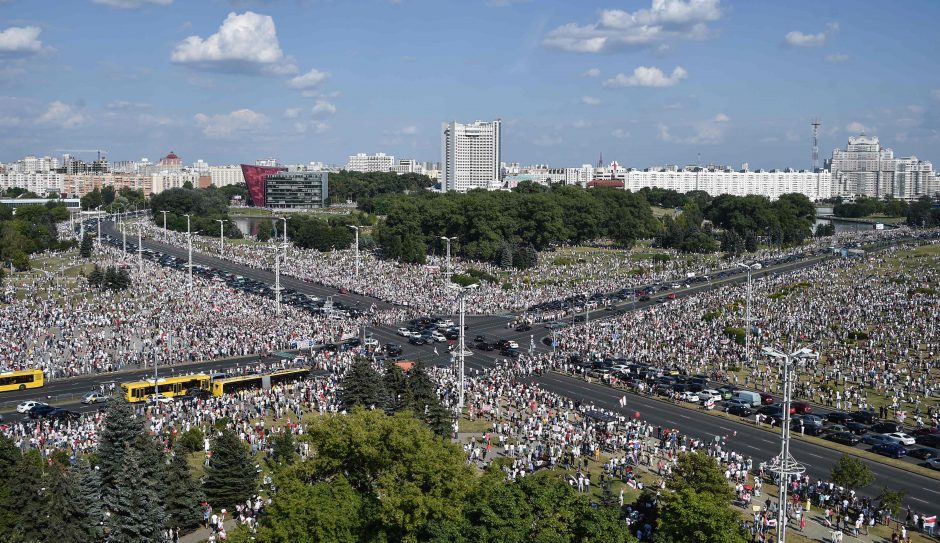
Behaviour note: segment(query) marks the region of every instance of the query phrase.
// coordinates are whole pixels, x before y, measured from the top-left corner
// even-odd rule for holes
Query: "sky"
[[[504,161],[561,167],[615,160],[625,166],[708,163],[757,168],[811,168],[812,119],[820,118],[820,161],[856,133],[874,135],[900,155],[940,161],[940,32],[940,2],[933,0],[822,2],[815,0],[602,0],[0,0],[0,161],[13,161],[27,154],[95,156],[85,150],[103,149],[111,160],[157,159],[173,149],[188,164],[200,159],[225,165],[274,156],[283,163],[316,161],[343,165],[348,154],[384,152],[398,157],[439,162],[442,122],[502,119]]]

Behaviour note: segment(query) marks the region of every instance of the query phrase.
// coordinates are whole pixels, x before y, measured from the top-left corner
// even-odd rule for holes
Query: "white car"
[[[520,348],[519,347],[519,345],[517,342],[513,340],[509,340],[508,343],[509,348],[516,349]]]
[[[699,399],[704,402],[709,398],[717,402],[723,399],[721,394],[719,391],[712,389],[707,389],[698,393]]]
[[[46,405],[45,403],[33,400],[29,400],[19,403],[16,409],[17,413],[27,413],[34,407],[38,405]]]
[[[909,435],[902,432],[897,432],[893,433],[883,434],[890,438],[896,443],[908,446],[915,444],[915,438]]]
[[[618,365],[613,365],[611,368],[612,371],[622,373],[629,373],[629,366],[622,364],[616,364]]]
[[[147,399],[148,403],[154,403],[163,404],[172,402],[173,400],[172,398],[159,393],[150,395]]]
[[[411,337],[412,333],[411,331],[404,327],[401,327],[397,329],[397,333],[399,336],[406,337]]]
[[[445,336],[438,331],[434,331],[431,335],[432,339],[438,342],[446,342],[447,340]]]
[[[110,398],[104,394],[97,391],[93,391],[85,394],[80,403],[87,404],[92,404],[102,402],[107,402]]]
[[[684,401],[696,403],[700,401],[697,393],[688,391],[680,393],[680,399]]]
[[[372,337],[368,337],[364,339],[363,344],[370,347],[379,345],[378,344],[378,340]]]

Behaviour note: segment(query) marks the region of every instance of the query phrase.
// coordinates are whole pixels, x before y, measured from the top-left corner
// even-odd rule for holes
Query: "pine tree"
[[[118,499],[110,510],[110,515],[108,519],[109,543],[165,543],[163,532],[166,523],[166,514],[161,504],[160,496],[156,494],[150,484],[141,484],[145,477],[144,471],[141,467],[139,452],[130,446],[123,456],[123,463],[115,483]]]
[[[42,459],[37,450],[31,450],[19,457],[11,483],[10,503],[14,505],[19,513],[14,529],[14,540],[25,541],[42,541],[41,531],[44,521],[43,517],[42,474]]]
[[[386,413],[392,413],[400,410],[407,396],[407,379],[401,367],[397,365],[394,361],[387,361],[385,365],[385,373],[383,377],[383,384],[387,395],[386,408]]]
[[[435,403],[439,403],[439,398],[436,391],[436,386],[426,371],[422,362],[417,362],[408,373],[408,403],[405,407],[410,409],[421,418],[428,407]]]
[[[117,482],[120,478],[122,468],[125,463],[125,457],[136,441],[143,433],[143,421],[136,417],[132,406],[122,396],[117,396],[109,405],[105,426],[101,435],[98,452],[100,471],[102,502],[106,510],[114,511],[120,496]]]
[[[125,290],[130,287],[131,283],[130,272],[126,269],[120,269],[116,275],[116,281],[115,288],[118,290]]]
[[[20,450],[15,445],[11,439],[4,437],[0,437],[0,538],[9,537],[17,523],[17,514],[11,496],[13,480],[21,458]]]
[[[81,242],[80,247],[80,256],[83,258],[90,258],[92,252],[93,244],[92,239],[90,234],[85,234]]]
[[[97,541],[101,538],[104,519],[101,501],[101,483],[98,470],[85,461],[81,461],[77,466],[76,473],[79,491],[79,500],[84,513],[81,523],[86,531],[92,535],[92,540]]]
[[[166,511],[169,518],[167,527],[188,530],[198,527],[202,518],[200,505],[204,500],[202,489],[193,477],[187,462],[187,452],[181,447],[177,445],[167,470],[165,494],[166,498]]]
[[[211,449],[212,457],[206,470],[203,486],[206,495],[210,504],[216,508],[226,507],[233,508],[236,504],[244,502],[255,494],[257,487],[257,474],[248,450],[233,431],[225,429],[213,439]]]
[[[291,465],[294,461],[296,454],[292,432],[286,431],[274,436],[271,440],[272,442],[273,456],[275,462],[280,465]]]
[[[104,281],[104,273],[98,264],[95,264],[93,270],[89,274],[87,279],[90,285],[97,288],[102,288]]]
[[[512,266],[513,258],[513,252],[511,247],[509,243],[503,240],[499,253],[499,264],[501,268],[509,268]]]
[[[59,543],[85,543],[92,540],[93,536],[89,526],[85,521],[86,511],[83,510],[78,481],[74,473],[62,466],[54,464],[49,468],[45,479],[44,502],[41,529],[44,541]]]
[[[341,384],[340,400],[348,410],[358,405],[368,408],[374,406],[378,408],[384,408],[386,403],[386,396],[383,381],[378,372],[374,370],[368,359],[359,358],[352,365]]]

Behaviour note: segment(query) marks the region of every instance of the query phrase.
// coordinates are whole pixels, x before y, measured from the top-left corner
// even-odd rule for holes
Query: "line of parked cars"
[[[452,319],[444,318],[421,317],[409,321],[408,326],[397,328],[397,335],[407,339],[409,344],[414,345],[432,345],[436,343],[442,343],[457,340],[460,333],[459,328],[454,323]]]
[[[31,419],[42,419],[68,421],[73,420],[77,420],[81,415],[77,412],[52,406],[45,403],[33,400],[27,400],[17,405],[16,411],[21,414],[25,414]]]

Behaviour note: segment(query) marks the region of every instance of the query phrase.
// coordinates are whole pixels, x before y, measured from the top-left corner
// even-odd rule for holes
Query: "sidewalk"
[[[207,541],[212,533],[210,529],[201,527],[193,532],[180,537],[180,543],[201,543]],[[236,524],[234,520],[231,519],[224,522],[225,529],[227,533],[231,533],[236,528]]]

